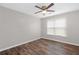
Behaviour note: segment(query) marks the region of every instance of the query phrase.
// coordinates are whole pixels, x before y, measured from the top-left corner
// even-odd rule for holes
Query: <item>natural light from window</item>
[[[53,20],[54,19],[50,20],[47,20],[47,34],[50,35],[57,35],[62,36],[66,36],[66,19],[64,18],[59,18],[61,19],[57,19]]]

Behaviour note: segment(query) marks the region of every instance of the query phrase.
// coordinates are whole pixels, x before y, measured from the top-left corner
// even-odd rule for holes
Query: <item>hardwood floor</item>
[[[41,39],[28,43],[24,44],[10,49],[0,52],[0,55],[79,55],[79,46],[76,46],[67,44],[54,41],[46,39]]]

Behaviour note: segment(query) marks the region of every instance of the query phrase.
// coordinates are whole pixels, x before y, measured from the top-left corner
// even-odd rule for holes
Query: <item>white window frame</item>
[[[63,36],[67,36],[66,33],[66,19],[65,18],[62,18],[58,19],[53,19],[49,20],[51,19],[47,20],[47,35],[54,35]],[[58,20],[65,20],[65,23],[62,25],[65,25],[65,27],[55,27],[57,25],[56,22]],[[48,23],[48,21],[53,21],[53,25],[54,27],[50,27],[54,29],[53,30],[52,29],[53,33],[48,32],[49,28]],[[59,28],[62,30],[63,30],[64,34],[63,35],[60,33],[56,34],[56,29]]]

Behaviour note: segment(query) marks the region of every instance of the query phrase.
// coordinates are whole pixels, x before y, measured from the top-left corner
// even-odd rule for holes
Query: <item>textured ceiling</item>
[[[24,13],[37,17],[41,18],[55,15],[68,12],[76,10],[79,10],[79,3],[54,3],[56,4],[49,9],[54,10],[55,10],[55,12],[49,13],[48,13],[44,16],[42,13],[34,14],[36,12],[40,10],[41,9],[36,8],[35,5],[39,5],[40,6],[44,4],[38,3],[0,3],[0,5],[8,8],[11,9]],[[48,3],[45,5],[49,5],[49,3]]]

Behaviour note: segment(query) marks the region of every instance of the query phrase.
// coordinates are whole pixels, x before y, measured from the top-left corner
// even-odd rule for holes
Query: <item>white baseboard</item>
[[[3,51],[17,46],[28,43],[39,39],[41,38],[35,38],[37,39],[33,39],[29,41],[20,43],[12,46],[10,46],[6,48],[0,49],[0,51]],[[60,40],[55,39],[51,38],[53,39],[49,38],[41,37],[42,38],[51,40],[60,42],[69,44],[77,46],[79,46],[79,44],[69,42]]]
[[[21,45],[34,41],[39,39],[41,38],[35,38],[37,39],[28,40],[30,41],[20,43],[12,46],[10,46],[6,48],[0,49],[0,52],[11,48]]]
[[[56,41],[63,43],[69,44],[77,46],[79,46],[79,44],[69,42],[65,41],[59,40],[52,38],[53,39],[49,38],[41,37],[42,38],[51,40]]]

